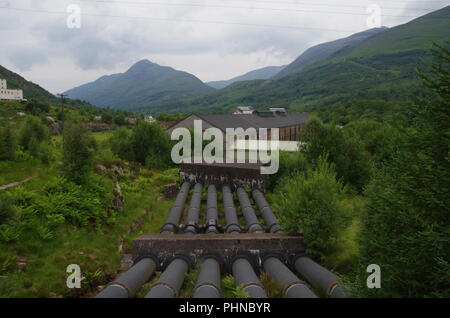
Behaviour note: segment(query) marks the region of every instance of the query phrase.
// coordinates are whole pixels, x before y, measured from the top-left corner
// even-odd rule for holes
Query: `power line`
[[[312,30],[325,31],[345,33],[354,33],[354,30],[343,30],[333,29],[317,28],[297,26],[277,25],[268,24],[248,23],[237,22],[221,21],[204,20],[188,19],[181,19],[159,18],[154,17],[134,16],[109,15],[101,14],[85,13],[84,11],[83,15],[97,17],[114,18],[137,19],[150,20],[154,21],[171,22],[175,21],[178,22],[197,23],[212,24],[233,25],[248,26],[257,27],[276,28],[298,30]],[[50,14],[67,15],[67,12],[61,11],[52,11],[36,9],[31,9],[8,7],[0,7],[2,9],[24,12],[46,13]]]
[[[154,1],[150,2],[134,1],[119,1],[97,0],[74,0],[80,2],[98,3],[115,4],[139,5],[148,6],[167,6],[171,7],[175,6],[194,7],[213,8],[230,9],[238,9],[259,10],[270,11],[293,12],[311,13],[326,14],[351,15],[360,16],[367,16],[367,13],[345,12],[326,11],[302,9],[284,8],[253,7],[245,6],[241,6],[209,4],[175,3],[156,2]],[[383,14],[381,15],[387,17],[411,18],[415,18],[418,16],[406,15],[399,15]]]

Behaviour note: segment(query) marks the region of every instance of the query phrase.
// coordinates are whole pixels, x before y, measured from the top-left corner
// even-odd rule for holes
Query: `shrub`
[[[33,150],[37,150],[35,144],[40,144],[44,142],[48,142],[50,139],[50,134],[48,128],[42,121],[39,117],[30,116],[23,124],[19,132],[19,145],[25,150],[30,150],[31,147]]]
[[[8,160],[12,161],[16,159],[16,153],[17,147],[16,138],[13,133],[12,129],[9,127],[5,127],[7,128],[0,129],[0,160]]]
[[[110,143],[113,153],[120,157],[122,159],[130,161],[136,161],[148,168],[157,169],[164,169],[169,167],[173,164],[170,157],[171,149],[171,142],[168,135],[162,127],[157,124],[151,124],[144,121],[139,121],[135,126],[131,132],[125,128],[118,129],[110,139]]]
[[[50,135],[48,127],[44,124],[40,118],[32,116],[30,116],[23,124],[19,132],[19,145],[26,151],[34,157],[41,160],[45,163],[49,163],[51,156],[51,151],[49,146],[50,140]]]
[[[308,162],[303,152],[287,152],[281,151],[279,159],[279,168],[277,173],[270,175],[268,175],[267,180],[267,189],[274,189],[279,182],[284,178],[292,175],[299,172],[305,172],[308,167]]]
[[[327,255],[332,253],[336,245],[336,239],[339,232],[347,226],[347,220],[339,202],[345,194],[345,188],[342,183],[336,180],[336,174],[332,166],[323,158],[319,158],[317,168],[311,168],[305,173],[298,173],[291,177],[284,180],[278,190],[276,197],[277,211],[281,211],[279,217],[284,230],[289,233],[303,233],[310,254],[318,260],[323,261]]]
[[[125,128],[120,128],[115,130],[113,134],[110,138],[109,141],[112,152],[120,158],[124,160],[133,161],[134,159],[134,152],[133,147],[131,141],[131,133],[129,129]]]
[[[2,224],[6,222],[13,217],[14,213],[13,201],[11,197],[8,195],[4,194],[0,194],[0,224]]]
[[[313,119],[307,123],[302,135],[301,140],[303,143],[302,149],[305,153],[309,161],[314,164],[322,155],[327,155],[329,161],[335,165],[337,176],[346,184],[352,185],[355,189],[361,192],[370,179],[371,169],[370,157],[360,139],[354,134],[345,133],[343,129],[331,124],[327,125],[322,124],[318,119]]]
[[[92,163],[95,150],[97,146],[95,140],[87,130],[82,125],[76,124],[71,124],[66,127],[63,134],[63,161],[62,174],[69,180],[79,184],[85,183],[86,180],[92,168]]]

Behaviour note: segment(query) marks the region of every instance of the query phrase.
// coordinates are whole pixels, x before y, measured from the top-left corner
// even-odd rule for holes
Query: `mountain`
[[[141,60],[135,64],[124,73],[110,75],[102,77],[93,82],[85,84],[69,90],[65,93],[71,98],[75,98],[87,101],[97,106],[114,108],[119,109],[127,109],[139,107],[151,108],[153,104],[176,99],[202,95],[215,90],[207,85],[193,75],[185,72],[174,70],[173,68],[159,65],[146,60]]]
[[[308,66],[326,59],[343,48],[360,43],[367,39],[389,29],[386,27],[380,27],[367,30],[363,32],[357,33],[345,38],[320,44],[307,49],[304,53],[278,73],[275,77],[279,78],[284,76],[301,70]]]
[[[24,99],[31,99],[31,98],[49,101],[53,101],[57,98],[55,96],[43,88],[38,85],[26,80],[26,79],[19,75],[11,71],[0,65],[0,79],[7,79],[7,87],[11,89],[23,89]]]
[[[250,105],[257,108],[272,107],[286,107],[292,111],[312,110],[356,100],[378,100],[390,102],[395,101],[410,101],[417,97],[427,97],[426,92],[416,74],[416,69],[429,59],[433,43],[443,44],[450,40],[450,29],[447,24],[450,19],[450,5],[406,23],[375,34],[357,43],[351,43],[322,60],[286,75],[267,80],[258,80],[238,82],[218,91],[203,97],[184,99],[158,105],[157,110],[211,113],[209,112],[228,112],[238,105]]]
[[[231,79],[227,80],[207,82],[206,84],[212,87],[217,89],[221,89],[226,87],[236,82],[249,80],[266,79],[271,78],[277,74],[285,68],[285,64],[284,66],[270,66],[255,70],[249,72],[243,75],[235,77]]]

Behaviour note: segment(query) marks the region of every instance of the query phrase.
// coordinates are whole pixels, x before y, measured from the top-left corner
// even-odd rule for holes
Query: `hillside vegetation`
[[[286,107],[293,111],[313,110],[331,105],[348,102],[352,100],[370,100],[374,99],[392,102],[402,102],[419,97],[426,97],[430,94],[421,86],[416,76],[417,67],[430,58],[429,50],[434,43],[442,44],[450,38],[450,29],[447,24],[450,17],[450,6],[416,19],[406,24],[382,31],[356,43],[350,43],[323,60],[281,77],[267,80],[246,81],[235,83],[217,92],[200,97],[195,97],[162,103],[154,106],[152,112],[201,112],[205,113],[226,112],[239,105],[250,105],[261,108],[272,107]],[[147,108],[139,108],[135,111],[146,112]]]

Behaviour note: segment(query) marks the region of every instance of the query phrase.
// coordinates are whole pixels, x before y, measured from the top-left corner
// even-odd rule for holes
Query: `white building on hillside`
[[[0,100],[23,100],[23,91],[21,90],[11,89],[7,89],[7,84],[6,79],[0,79]]]

